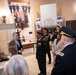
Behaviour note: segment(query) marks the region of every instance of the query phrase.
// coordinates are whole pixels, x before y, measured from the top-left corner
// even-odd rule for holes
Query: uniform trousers
[[[39,69],[41,72],[41,74],[46,75],[46,58],[39,58],[38,60],[37,58]]]

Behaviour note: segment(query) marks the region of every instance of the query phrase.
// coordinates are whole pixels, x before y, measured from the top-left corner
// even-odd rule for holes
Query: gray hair
[[[28,66],[25,60],[22,55],[15,55],[11,57],[11,58],[6,65],[3,72],[3,75],[29,75],[29,71]]]
[[[74,40],[74,38],[70,38],[65,36],[67,42],[73,42]]]

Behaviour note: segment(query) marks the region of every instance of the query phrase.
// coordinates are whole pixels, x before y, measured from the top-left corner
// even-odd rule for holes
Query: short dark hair
[[[38,32],[36,33],[43,36],[42,32]]]
[[[55,26],[58,27],[60,28],[60,26]]]
[[[42,31],[43,33],[43,29],[45,29],[48,33],[48,29],[47,28],[42,28],[41,32]]]

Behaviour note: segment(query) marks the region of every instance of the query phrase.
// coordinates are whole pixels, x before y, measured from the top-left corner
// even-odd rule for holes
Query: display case
[[[71,28],[75,30],[76,30],[76,20],[69,20],[67,21],[66,22],[66,26]]]
[[[9,54],[9,50],[8,45],[9,43],[12,39],[12,33],[15,32],[16,32],[15,25],[16,24],[0,24],[0,57],[2,57]]]

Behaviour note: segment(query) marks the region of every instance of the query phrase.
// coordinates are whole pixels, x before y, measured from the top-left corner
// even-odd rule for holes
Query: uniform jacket
[[[47,53],[50,49],[50,45],[49,44],[50,40],[50,36],[47,34],[43,36],[43,39],[46,43],[45,48]]]
[[[50,75],[76,75],[76,45],[75,44],[71,44],[67,46],[63,49],[62,53],[61,51],[59,55],[57,55],[56,59],[56,63],[52,71],[52,74]]]
[[[44,39],[39,39],[41,40],[37,40],[37,46],[36,50],[37,48],[36,53],[36,58],[38,59],[45,58],[46,54],[45,47],[44,49],[45,44],[43,40]]]

